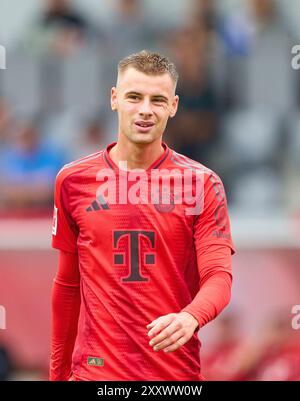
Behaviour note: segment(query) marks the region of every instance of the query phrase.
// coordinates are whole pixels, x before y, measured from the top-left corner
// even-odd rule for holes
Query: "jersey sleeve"
[[[54,210],[52,232],[52,247],[66,252],[77,253],[77,245],[78,229],[76,223],[71,216],[70,209],[69,196],[66,177],[63,171],[58,174],[55,184],[54,203]]]
[[[228,211],[226,196],[223,184],[220,178],[214,174],[210,174],[207,178],[204,184],[204,195],[203,210],[196,218],[194,224],[194,241],[197,252],[198,250],[208,245],[227,245],[231,250],[231,254],[235,253],[234,245],[232,240],[229,216]]]

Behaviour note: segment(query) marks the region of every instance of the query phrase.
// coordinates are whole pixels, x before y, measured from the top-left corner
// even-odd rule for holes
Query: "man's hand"
[[[159,317],[146,326],[149,331],[148,335],[151,339],[149,344],[155,351],[164,350],[164,352],[171,352],[176,350],[190,340],[198,326],[198,322],[189,312],[182,312],[178,313],[173,313]]]

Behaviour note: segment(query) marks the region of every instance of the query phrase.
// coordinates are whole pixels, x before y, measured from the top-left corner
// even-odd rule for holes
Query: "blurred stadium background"
[[[79,0],[75,1],[51,0],[2,0],[0,8],[0,44],[6,48],[6,70],[0,70],[0,301],[6,312],[6,330],[0,329],[0,379],[5,380],[47,380],[48,372],[50,329],[50,292],[57,265],[57,253],[50,248],[53,184],[56,173],[64,163],[96,151],[115,139],[117,133],[116,120],[109,107],[110,89],[116,79],[116,64],[121,57],[144,48],[161,51],[175,60],[181,76],[178,91],[181,101],[179,113],[175,120],[170,122],[165,139],[169,145],[215,170],[223,180],[227,193],[237,254],[234,258],[234,282],[232,300],[222,315],[201,330],[203,374],[210,380],[300,380],[300,330],[292,329],[293,306],[300,303],[300,72],[291,68],[292,46],[300,43],[300,3],[296,0]]]

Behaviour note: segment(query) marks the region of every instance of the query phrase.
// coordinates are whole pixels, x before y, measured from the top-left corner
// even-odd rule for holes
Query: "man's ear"
[[[117,110],[117,91],[116,87],[112,87],[111,92],[111,108],[113,111]]]
[[[170,117],[173,118],[175,116],[178,109],[179,97],[178,95],[175,95],[174,100],[173,100],[171,109],[170,113]]]

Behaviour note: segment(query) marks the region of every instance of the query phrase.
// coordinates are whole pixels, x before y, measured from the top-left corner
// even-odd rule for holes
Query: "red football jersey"
[[[78,252],[80,273],[81,305],[77,337],[72,360],[72,371],[75,379],[90,380],[201,380],[200,357],[200,344],[196,331],[190,341],[172,353],[156,352],[150,347],[146,326],[157,317],[170,313],[179,312],[190,303],[198,291],[201,278],[201,261],[197,260],[198,250],[211,244],[225,245],[233,249],[224,187],[217,175],[202,165],[171,150],[164,144],[164,154],[145,172],[125,172],[110,159],[109,151],[115,144],[111,144],[104,150],[65,166],[57,176],[55,192],[55,216],[53,230],[53,247],[69,252]],[[231,273],[227,266],[219,270]],[[166,187],[164,179],[171,177]],[[156,178],[161,173],[165,178]]]

